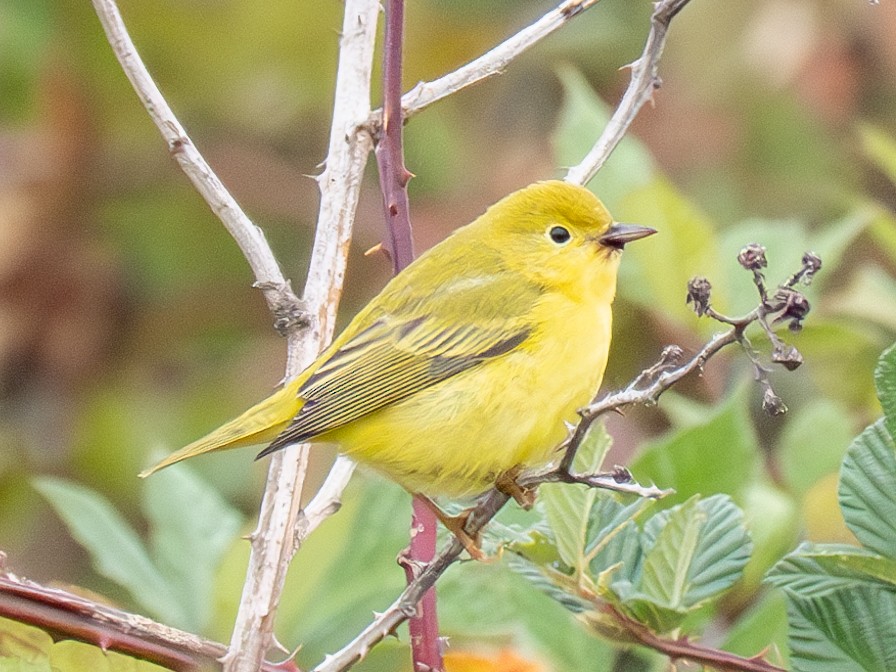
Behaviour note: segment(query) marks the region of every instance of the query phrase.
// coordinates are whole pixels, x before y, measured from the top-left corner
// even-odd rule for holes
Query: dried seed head
[[[814,276],[822,267],[822,260],[815,252],[806,252],[803,256],[802,260],[803,268],[802,282],[806,285],[810,284]]]
[[[789,329],[794,332],[799,332],[802,328],[802,323],[811,309],[811,305],[804,295],[794,290],[781,287],[774,297],[778,303],[777,310],[781,311],[775,322],[790,321]]]
[[[711,284],[707,278],[699,276],[691,279],[688,283],[688,288],[686,300],[687,304],[693,304],[693,309],[697,316],[702,316],[709,310],[711,291]]]
[[[788,409],[781,398],[777,395],[771,387],[766,387],[763,396],[762,406],[764,411],[769,415],[775,417],[786,413]]]
[[[800,352],[793,346],[780,341],[775,344],[772,354],[772,361],[781,364],[790,371],[794,370],[800,366],[803,362],[803,358]]]
[[[767,267],[766,251],[764,247],[757,243],[751,243],[744,247],[739,253],[737,258],[742,267],[748,270],[758,271],[763,268]]]

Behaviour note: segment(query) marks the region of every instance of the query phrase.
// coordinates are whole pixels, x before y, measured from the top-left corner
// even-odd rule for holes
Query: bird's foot
[[[533,507],[536,500],[537,490],[535,487],[525,487],[520,485],[517,481],[518,476],[522,473],[523,469],[522,465],[518,465],[502,473],[497,478],[495,484],[495,488],[500,492],[514,499],[520,507],[525,510],[529,510]]]
[[[437,504],[427,497],[422,496],[418,493],[417,497],[421,497],[440,522],[454,535],[473,559],[479,561],[486,561],[490,559],[481,549],[480,533],[471,534],[465,529],[472,510],[466,510],[455,516],[447,515]]]

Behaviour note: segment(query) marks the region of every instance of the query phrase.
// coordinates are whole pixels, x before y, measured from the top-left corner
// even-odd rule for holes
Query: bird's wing
[[[408,397],[423,389],[517,348],[529,338],[533,328],[525,318],[538,294],[536,290],[517,285],[507,301],[501,298],[508,296],[501,282],[499,287],[472,287],[461,290],[470,296],[459,298],[462,303],[477,306],[475,320],[464,314],[443,315],[440,309],[454,301],[425,301],[408,316],[383,315],[342,344],[302,385],[297,394],[305,403],[289,426],[259,456],[266,455],[290,444],[303,441],[346,424],[376,410]],[[488,297],[485,303],[477,303],[476,297]],[[522,310],[523,302],[528,303],[528,308]]]

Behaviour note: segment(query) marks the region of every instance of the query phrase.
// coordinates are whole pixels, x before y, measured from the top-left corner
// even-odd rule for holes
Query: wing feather
[[[297,393],[306,402],[290,425],[259,456],[271,453],[289,444],[304,441],[410,396],[419,391],[518,347],[530,336],[532,327],[515,319],[494,321],[485,326],[467,324],[438,328],[436,320],[418,318],[401,322],[382,317],[337,350],[305,383]]]

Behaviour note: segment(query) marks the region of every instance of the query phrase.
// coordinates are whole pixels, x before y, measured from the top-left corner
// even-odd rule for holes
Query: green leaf
[[[896,186],[896,141],[886,132],[871,124],[865,123],[860,125],[859,130],[863,151],[888,177]]]
[[[624,581],[633,581],[640,574],[642,557],[641,532],[634,520],[651,505],[651,501],[640,498],[626,505],[621,504],[613,495],[605,493],[591,512],[587,537],[586,558],[588,562],[591,576],[597,580],[606,570],[612,570],[611,582]]]
[[[661,505],[681,502],[697,494],[727,493],[738,499],[758,468],[759,461],[754,432],[746,410],[744,387],[721,405],[712,410],[713,414],[702,424],[685,428],[649,445],[633,463],[631,469],[639,482],[653,482],[676,489],[676,493],[662,500]]]
[[[55,644],[50,651],[50,663],[54,672],[162,672],[167,669],[150,662],[112,651],[106,651],[97,646],[72,640],[64,640]]]
[[[847,410],[835,402],[823,397],[810,402],[792,414],[781,434],[777,453],[783,479],[795,494],[802,496],[823,476],[836,472],[839,468],[845,453],[852,440],[851,419]]]
[[[212,598],[214,577],[223,556],[236,537],[242,523],[242,515],[232,507],[187,464],[176,469],[164,470],[145,482],[143,502],[144,511],[151,523],[151,546],[156,563],[180,598],[180,602],[187,613],[187,620],[180,626],[191,631],[203,632],[211,617],[213,605]]]
[[[885,424],[891,436],[896,436],[896,343],[882,353],[875,371],[874,377],[879,398],[884,412]]]
[[[41,665],[46,659],[53,642],[49,634],[38,628],[10,619],[0,617],[0,669],[6,669],[7,660],[14,660],[24,664]],[[45,665],[45,669],[49,670],[49,665]]]
[[[646,550],[640,579],[629,591],[624,584],[614,584],[614,588],[621,587],[624,607],[634,616],[657,631],[666,632],[679,626],[687,614],[735,583],[739,579],[750,556],[751,546],[741,512],[728,496],[717,495],[704,500],[695,497],[683,504],[655,515],[645,525],[642,544]]]
[[[886,590],[896,593],[896,559],[882,557],[864,549],[852,546],[828,544],[822,545],[803,544],[796,550],[779,561],[766,577],[767,582],[780,588],[795,599],[824,596],[834,592],[863,586],[871,590]]]
[[[545,509],[547,520],[553,532],[560,556],[564,563],[580,572],[584,569],[583,559],[589,520],[594,503],[598,495],[598,489],[577,485],[561,484],[545,484],[541,489],[540,496]],[[583,473],[592,473],[597,471],[611,445],[611,440],[602,423],[594,423],[576,456],[574,468]]]
[[[126,588],[137,602],[155,617],[173,624],[185,623],[186,614],[179,600],[152,561],[137,534],[105,498],[91,490],[63,480],[49,477],[40,477],[33,480],[34,488],[44,496],[65,523],[73,537],[89,552],[94,565],[99,573]]]
[[[879,420],[859,435],[850,447],[842,466],[839,490],[840,503],[847,526],[866,547],[886,557],[896,557],[896,446],[883,421]]]
[[[896,633],[893,626],[896,621],[896,596],[892,592],[861,586],[855,586],[810,598],[790,598],[788,609],[790,632],[791,663],[795,672],[879,672],[896,669]]]

